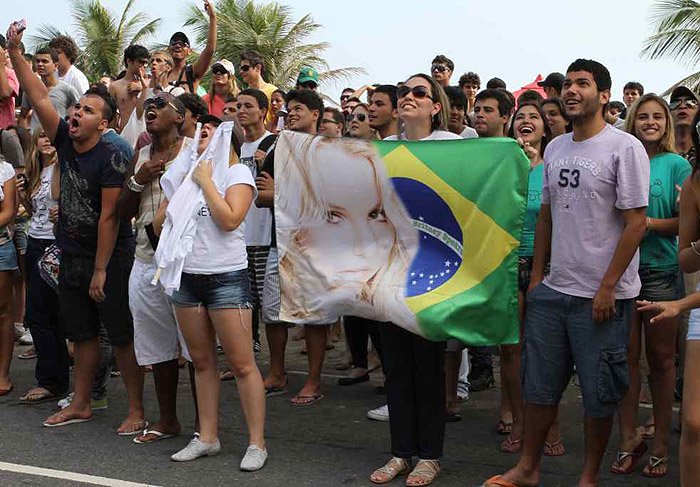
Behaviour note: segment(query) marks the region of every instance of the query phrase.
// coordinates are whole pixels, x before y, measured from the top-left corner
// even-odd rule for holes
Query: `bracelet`
[[[137,193],[141,193],[145,189],[145,185],[142,185],[137,182],[134,174],[127,182],[127,187],[132,191]]]
[[[692,241],[690,245],[695,254],[700,257],[700,253],[696,247],[696,245],[697,245],[695,241]]]
[[[646,229],[649,230],[650,230],[651,223],[651,219],[650,217],[646,217]]]

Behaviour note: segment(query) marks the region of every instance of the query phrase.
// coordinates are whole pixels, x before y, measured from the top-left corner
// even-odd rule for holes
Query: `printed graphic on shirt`
[[[596,178],[601,174],[601,169],[595,161],[583,157],[576,156],[560,159],[555,161],[549,165],[548,170],[550,181],[554,181],[556,185],[556,196],[555,200],[560,209],[566,212],[570,212],[574,211],[580,202],[587,200],[594,199],[598,196],[594,190],[588,189],[593,185],[589,178]]]

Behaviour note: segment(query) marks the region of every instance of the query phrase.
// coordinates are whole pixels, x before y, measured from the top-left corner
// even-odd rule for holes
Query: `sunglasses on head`
[[[156,98],[151,98],[147,99],[144,103],[144,110],[148,110],[152,106],[156,109],[161,109],[165,107],[165,106],[169,106],[178,113],[182,114],[182,111],[175,106],[172,102],[168,101],[163,98],[159,97],[154,97]]]
[[[224,75],[228,73],[228,72],[224,67],[220,66],[216,66],[212,68],[212,72],[213,74],[217,74]]]
[[[690,108],[694,108],[698,106],[698,102],[696,99],[683,97],[680,97],[670,103],[670,110],[674,110],[680,107],[684,102],[686,107]]]
[[[447,71],[448,69],[446,66],[442,65],[432,65],[431,68],[431,72],[437,71],[441,73]]]
[[[366,119],[366,115],[361,113],[356,115],[355,114],[351,114],[347,115],[347,121],[348,123],[352,122],[356,117],[359,122],[364,122]]]
[[[405,85],[403,85],[397,89],[397,98],[403,98],[410,93],[417,99],[429,98],[429,99],[433,100],[433,97],[429,95],[429,91],[427,87],[423,86],[416,86],[412,88]]]

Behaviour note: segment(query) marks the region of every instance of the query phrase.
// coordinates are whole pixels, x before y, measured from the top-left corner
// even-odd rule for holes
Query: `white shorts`
[[[164,292],[161,285],[152,285],[151,283],[156,271],[155,263],[146,263],[135,258],[129,280],[129,306],[133,317],[134,329],[134,350],[138,364],[142,366],[151,365],[178,359],[178,342],[181,346],[183,355],[189,362],[191,360],[177,323],[174,311],[169,298]]]

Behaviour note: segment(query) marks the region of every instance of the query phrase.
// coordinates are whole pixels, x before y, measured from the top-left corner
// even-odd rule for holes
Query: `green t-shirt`
[[[533,256],[534,252],[535,229],[538,215],[541,205],[541,198],[543,179],[543,172],[544,164],[540,164],[529,171],[527,205],[524,223],[521,234],[521,243],[518,254],[522,257],[528,257]]]
[[[677,217],[679,213],[677,201],[679,192],[675,185],[681,186],[691,172],[691,166],[685,159],[675,153],[665,153],[653,157],[650,162],[650,188],[649,203],[647,209],[647,216],[654,219],[668,219]],[[665,235],[650,232],[643,240],[640,247],[640,267],[652,270],[673,270],[678,268],[677,257],[678,247],[677,236]]]

